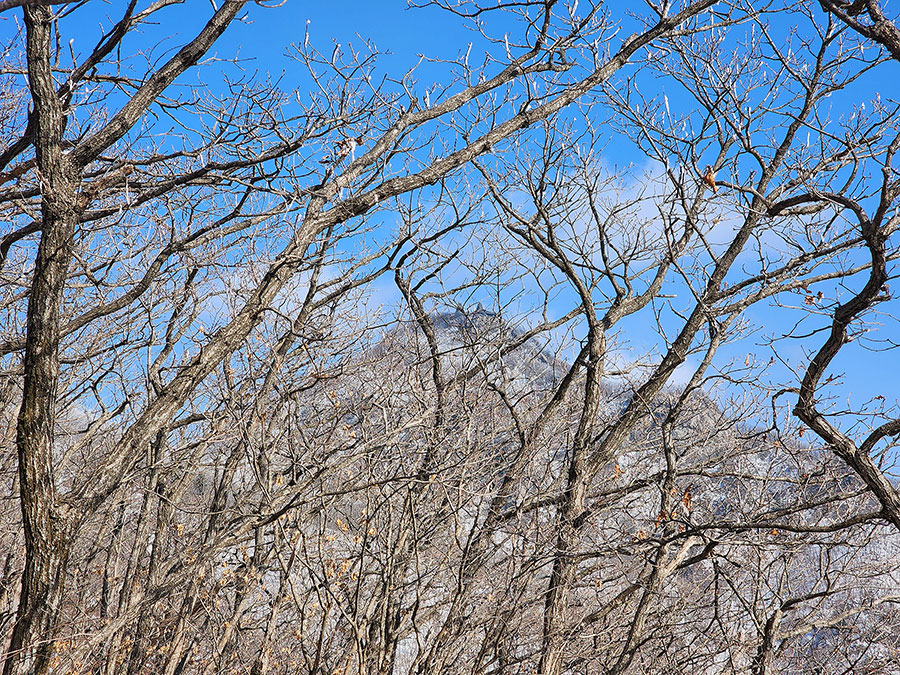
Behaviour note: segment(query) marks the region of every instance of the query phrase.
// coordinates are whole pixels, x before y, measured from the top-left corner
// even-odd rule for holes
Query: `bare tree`
[[[852,221],[862,237],[870,261],[859,289],[849,292],[848,297],[837,299],[829,313],[831,317],[828,337],[808,363],[800,383],[795,414],[859,475],[880,502],[885,517],[900,529],[900,495],[891,476],[894,465],[891,455],[895,444],[889,439],[900,435],[900,419],[895,406],[886,404],[883,395],[877,395],[859,409],[840,411],[823,406],[823,392],[836,377],[829,372],[836,357],[854,343],[872,351],[888,350],[893,346],[890,337],[882,348],[877,341],[866,341],[867,321],[874,317],[878,308],[891,299],[888,283],[891,277],[891,264],[897,253],[889,240],[899,224],[897,206],[900,193],[896,155],[900,147],[900,137],[894,124],[883,131],[881,142],[872,152],[868,192],[818,190],[800,191],[793,199],[794,203],[833,209]],[[883,46],[894,61],[900,60],[900,30],[887,15],[881,3],[872,0],[861,2],[820,2],[823,10],[872,44]],[[889,107],[883,114],[890,115]]]
[[[888,453],[870,454],[898,429],[889,418],[857,444],[821,408],[820,387],[854,320],[883,300],[893,258],[897,110],[885,103],[841,117],[832,110],[862,75],[885,67],[877,3],[865,3],[873,25],[856,26],[863,3],[648,2],[627,16],[596,2],[428,2],[472,28],[475,41],[452,62],[430,62],[444,79],[422,86],[417,69],[384,75],[374,46],[319,49],[310,35],[290,52],[309,92],[209,56],[224,31],[237,31],[246,12],[283,11],[248,2],[222,2],[175,51],[144,43],[138,29],[169,19],[173,4],[130,1],[88,54],[65,46],[66,17],[94,11],[86,3],[0,2],[0,11],[21,8],[25,28],[6,44],[1,91],[10,143],[0,154],[0,203],[10,228],[0,241],[0,378],[5,505],[0,600],[5,672],[168,673],[709,672],[876,671],[896,664],[896,497]],[[816,345],[818,316],[833,314],[831,336],[809,366],[786,355],[786,344]],[[602,150],[613,133],[639,158],[629,167],[611,168]],[[795,412],[827,445],[815,447],[783,409],[790,393],[800,396]],[[865,289],[843,305],[831,293],[866,276]],[[182,84],[190,69],[222,77],[210,87]],[[854,419],[879,419],[890,411],[864,409]]]

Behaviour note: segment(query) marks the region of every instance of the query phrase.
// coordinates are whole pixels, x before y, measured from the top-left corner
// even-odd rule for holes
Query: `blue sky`
[[[467,42],[474,42],[473,55],[483,52],[482,39],[461,21],[435,8],[408,9],[405,2],[338,0],[317,3],[287,0],[283,7],[265,8],[248,2],[246,21],[232,26],[216,47],[216,52],[227,58],[236,53],[242,58],[240,65],[246,72],[270,73],[275,79],[283,75],[282,86],[309,86],[295,63],[283,55],[289,43],[302,43],[308,29],[311,43],[324,53],[329,53],[335,43],[361,46],[364,40],[389,53],[381,58],[379,72],[393,74],[407,70],[425,53],[431,58],[451,59],[466,50]],[[851,344],[834,363],[836,373],[846,373],[841,395],[851,395],[855,402],[881,393],[891,400],[897,398],[900,369],[892,352],[875,355]],[[766,333],[776,333],[788,327],[795,316],[805,311],[800,295],[791,298],[800,308],[788,311],[758,306],[748,314],[762,330],[738,344],[724,349],[722,356],[742,363],[748,353],[757,354],[760,360],[768,361],[770,352],[757,345]],[[162,35],[193,35],[210,14],[210,4],[199,0],[189,0],[186,6],[167,9],[158,16],[166,21],[125,43],[135,52]],[[886,73],[899,74],[894,63],[862,78],[843,98],[834,100],[834,116],[848,114],[854,103],[872,99],[884,85]],[[639,177],[647,162],[635,161],[634,146],[622,137],[613,133],[602,151],[604,164]],[[75,51],[83,53],[95,43],[98,27],[87,23],[87,12],[79,11],[68,28],[70,35],[76,36]],[[772,30],[786,40],[802,39],[804,28],[782,23],[773,15]],[[637,352],[654,345],[653,331],[646,330],[646,340],[641,340],[642,326],[633,324],[630,335]],[[674,85],[665,92],[673,114],[693,104],[679,94]],[[425,64],[417,71],[423,91],[431,78],[441,78],[442,66]],[[785,348],[785,355],[794,360],[804,358],[799,345]],[[215,66],[199,71],[212,87],[217,72]],[[649,97],[659,98],[663,90],[651,88],[642,93]],[[898,328],[890,323],[885,335],[900,338]],[[111,2],[108,11],[119,11],[121,3]],[[197,74],[192,72],[185,83],[196,83]],[[822,340],[815,338],[805,344],[817,346]],[[816,323],[824,325],[825,319],[816,319]],[[885,98],[892,92],[881,91]]]

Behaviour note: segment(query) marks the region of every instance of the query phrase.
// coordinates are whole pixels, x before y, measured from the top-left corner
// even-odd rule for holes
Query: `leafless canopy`
[[[304,10],[286,3],[227,0],[215,3],[0,0],[0,129],[0,490],[0,653],[4,673],[253,673],[811,673],[894,672],[900,667],[900,498],[896,475],[900,415],[890,376],[864,383],[852,370],[889,368],[899,334],[890,312],[900,197],[900,106],[871,83],[895,76],[900,58],[900,27],[882,0],[689,0],[634,3],[540,0],[434,0],[412,8],[469,27],[471,38],[450,60],[427,54],[401,73],[384,67],[387,45],[343,44],[309,32],[285,47],[291,74],[243,62],[227,45],[255,22]],[[102,31],[91,50],[69,39],[88,24]]]

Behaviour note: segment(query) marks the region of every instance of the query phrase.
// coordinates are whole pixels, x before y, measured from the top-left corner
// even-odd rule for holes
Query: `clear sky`
[[[231,27],[215,49],[225,58],[237,53],[242,59],[240,66],[247,72],[270,73],[275,79],[283,74],[282,86],[294,86],[300,89],[308,84],[294,62],[284,56],[286,48],[292,43],[302,43],[308,29],[310,41],[324,54],[339,42],[343,48],[369,41],[381,50],[389,52],[382,58],[379,71],[388,74],[403,72],[425,55],[434,58],[451,59],[466,51],[466,44],[474,41],[473,54],[479,53],[480,37],[446,12],[430,7],[409,10],[403,0],[331,0],[327,2],[306,2],[286,0],[282,6],[267,8],[248,3],[246,21]],[[881,394],[892,400],[897,398],[900,367],[894,353],[875,354],[851,345],[835,362],[836,371],[845,373],[845,386],[840,390],[858,400]],[[151,27],[128,43],[137,52],[163,36],[194,34],[210,14],[210,3],[200,0],[188,0],[186,7],[174,7],[160,15],[170,12],[171,22]],[[751,310],[750,315],[762,329],[755,336],[724,350],[722,355],[743,362],[748,353],[757,354],[761,360],[768,361],[770,352],[755,346],[765,334],[787,330],[794,316],[805,311],[800,295],[791,298],[798,308],[789,312],[762,307]],[[856,97],[860,101],[871,100],[878,92],[885,98],[893,95],[884,78],[886,73],[898,74],[897,66],[890,66],[861,79],[843,100],[834,102],[836,116],[850,111]],[[604,160],[609,166],[638,172],[647,166],[640,161],[633,168],[634,146],[623,137],[611,133],[609,143],[603,148]],[[87,12],[77,12],[68,29],[75,38],[75,51],[85,53],[96,41],[97,26],[85,24]],[[441,67],[423,65],[418,72],[424,90],[430,77],[440,77]],[[635,325],[631,343],[637,348],[647,348],[653,345],[653,332],[647,331],[647,340],[641,345],[640,326]],[[665,93],[674,113],[681,106],[690,105],[673,89]],[[775,16],[773,29],[787,39],[791,38],[794,26],[778,24]],[[802,360],[800,346],[786,347],[784,356]],[[883,335],[900,340],[900,331],[890,322]],[[110,2],[107,9],[114,19],[122,3]],[[204,77],[212,79],[217,71],[213,67],[201,71]],[[818,345],[822,339],[814,338],[809,344]],[[828,323],[823,317],[819,325]]]

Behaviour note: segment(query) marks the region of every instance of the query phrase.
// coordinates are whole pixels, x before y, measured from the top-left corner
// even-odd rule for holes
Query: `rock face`
[[[482,376],[503,385],[520,394],[533,390],[546,390],[555,385],[568,369],[568,364],[556,358],[550,350],[548,338],[536,337],[527,338],[527,330],[510,325],[501,315],[479,306],[472,310],[459,309],[430,316],[441,361],[449,377],[474,369],[479,369]],[[424,360],[430,357],[425,337],[413,321],[397,329],[390,341],[401,339],[410,340],[410,355]]]

